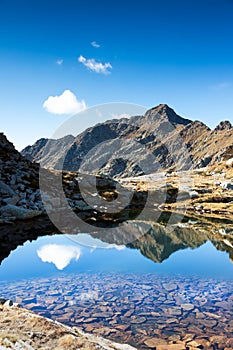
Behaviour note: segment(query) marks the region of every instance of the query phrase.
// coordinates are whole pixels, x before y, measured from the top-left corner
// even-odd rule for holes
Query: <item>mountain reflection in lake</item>
[[[220,221],[195,221],[187,217],[182,223],[176,222],[169,230],[162,222],[156,223],[149,221],[133,221],[127,224],[124,234],[133,234],[140,231],[144,233],[132,242],[125,245],[118,245],[115,237],[99,236],[84,234],[65,236],[59,234],[41,237],[30,243],[24,237],[36,238],[35,231],[31,232],[30,227],[19,229],[15,240],[10,240],[9,236],[4,236],[1,249],[2,263],[0,267],[0,295],[17,301],[38,313],[73,326],[78,326],[89,332],[93,332],[115,340],[131,344],[140,349],[155,348],[157,343],[182,340],[188,335],[206,349],[215,343],[215,349],[222,349],[227,343],[229,348],[233,347],[232,341],[233,337],[233,265],[231,261],[233,254],[232,223]],[[38,223],[37,236],[43,235],[42,226]],[[48,233],[52,234],[54,228],[48,229]],[[4,252],[6,257],[10,252],[10,256],[4,260]]]

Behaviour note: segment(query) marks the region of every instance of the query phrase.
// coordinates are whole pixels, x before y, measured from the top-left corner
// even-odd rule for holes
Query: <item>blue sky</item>
[[[42,105],[51,96],[61,96],[66,89],[76,96],[74,106],[89,106],[109,102],[126,102],[139,104],[149,108],[160,103],[167,103],[181,115],[188,118],[201,120],[213,128],[222,118],[233,121],[233,0],[227,0],[123,0],[0,0],[0,106],[1,128],[18,149],[32,143],[41,137],[49,137],[61,123],[68,118],[69,114],[56,114],[58,106],[49,106],[50,112]]]

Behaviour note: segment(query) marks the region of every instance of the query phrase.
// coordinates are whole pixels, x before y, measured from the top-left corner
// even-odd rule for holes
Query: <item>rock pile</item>
[[[0,213],[2,220],[7,219],[11,219],[9,220],[31,218],[39,215],[42,213],[43,207],[40,196],[39,185],[39,165],[33,164],[28,160],[21,156],[21,154],[15,150],[13,144],[8,141],[4,134],[0,133]]]

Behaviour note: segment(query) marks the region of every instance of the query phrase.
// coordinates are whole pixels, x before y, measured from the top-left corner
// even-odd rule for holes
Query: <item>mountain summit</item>
[[[186,125],[192,122],[190,121],[192,120],[185,119],[176,114],[176,112],[166,104],[161,104],[157,106],[152,108],[146,112],[144,117],[147,121],[151,120],[152,121],[158,121],[159,118],[160,122],[163,120],[166,120],[170,122],[173,126],[177,126],[178,124],[182,125]]]

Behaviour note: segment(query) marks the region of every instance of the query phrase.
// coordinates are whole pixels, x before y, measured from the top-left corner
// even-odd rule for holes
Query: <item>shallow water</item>
[[[159,233],[151,239],[142,240],[132,248],[98,241],[85,234],[79,236],[78,243],[76,237],[59,235],[41,237],[32,242],[26,242],[11,253],[0,265],[0,295],[14,300],[40,314],[73,326],[78,326],[89,332],[93,332],[117,341],[130,343],[139,349],[148,348],[148,339],[162,339],[167,342],[183,340],[189,333],[196,341],[213,343],[216,349],[223,349],[223,343],[231,342],[233,338],[233,264],[229,258],[232,252],[228,244],[225,252],[224,244],[229,241],[211,240],[187,230],[181,230],[165,238]],[[215,339],[216,334],[222,338]]]
[[[178,339],[184,339],[187,334],[195,334],[196,339],[223,334],[229,338],[233,338],[233,307],[233,298],[232,291],[233,283],[215,279],[200,278],[159,276],[152,273],[99,273],[62,274],[56,277],[31,280],[7,284],[8,291],[14,299],[31,309],[40,314],[73,326],[81,327],[88,332],[93,332],[118,341],[129,343],[139,348],[147,348],[143,341],[152,337],[169,341],[172,337]],[[2,295],[6,285],[2,284]]]

